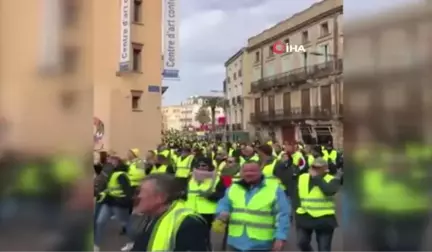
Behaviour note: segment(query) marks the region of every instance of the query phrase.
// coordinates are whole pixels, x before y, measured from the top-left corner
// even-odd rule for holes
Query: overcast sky
[[[170,87],[164,95],[163,104],[168,105],[178,104],[189,96],[196,95],[209,95],[211,90],[222,90],[222,84],[224,77],[224,62],[242,47],[246,45],[248,38],[255,35],[298,12],[307,8],[319,0],[179,0],[181,21],[180,30],[180,81],[164,81],[163,84]],[[416,0],[344,0],[344,19],[376,13],[392,6],[418,1]]]

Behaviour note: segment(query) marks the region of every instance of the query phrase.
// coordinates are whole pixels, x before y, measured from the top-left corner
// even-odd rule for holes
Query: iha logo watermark
[[[303,45],[298,45],[285,43],[281,41],[278,41],[273,44],[272,49],[274,54],[281,54],[295,52],[300,52],[305,53],[306,51]]]

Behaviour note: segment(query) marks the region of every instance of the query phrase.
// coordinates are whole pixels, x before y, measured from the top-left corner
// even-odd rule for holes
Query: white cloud
[[[225,69],[223,65],[219,64],[214,64],[216,65],[212,65],[204,66],[200,72],[202,73],[200,74],[208,75],[223,74],[225,73]]]
[[[224,12],[220,10],[212,10],[192,15],[185,19],[181,21],[180,32],[180,37],[182,43],[187,41],[197,36],[201,33],[207,29],[211,29],[211,28],[216,26],[222,22],[225,16]]]

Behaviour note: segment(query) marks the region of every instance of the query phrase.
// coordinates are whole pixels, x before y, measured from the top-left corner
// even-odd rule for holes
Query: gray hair
[[[150,181],[154,183],[155,187],[155,192],[163,194],[166,198],[166,203],[170,203],[176,200],[178,200],[184,198],[186,193],[185,192],[184,188],[182,188],[180,183],[179,182],[173,175],[167,174],[150,174],[144,178],[143,182],[148,181]]]

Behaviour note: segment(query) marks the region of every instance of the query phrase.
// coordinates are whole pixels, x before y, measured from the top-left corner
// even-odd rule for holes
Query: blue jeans
[[[111,218],[114,214],[116,220],[118,220],[122,226],[123,227],[127,227],[129,220],[129,210],[128,208],[124,208],[102,204],[100,207],[99,212],[96,217],[95,229],[94,234],[94,243],[96,246],[100,246],[101,244],[102,239],[103,235],[102,235],[106,224]]]
[[[102,205],[101,203],[97,203],[95,204],[94,213],[94,233],[96,230],[95,231],[96,226],[96,221],[99,215],[100,210]]]

